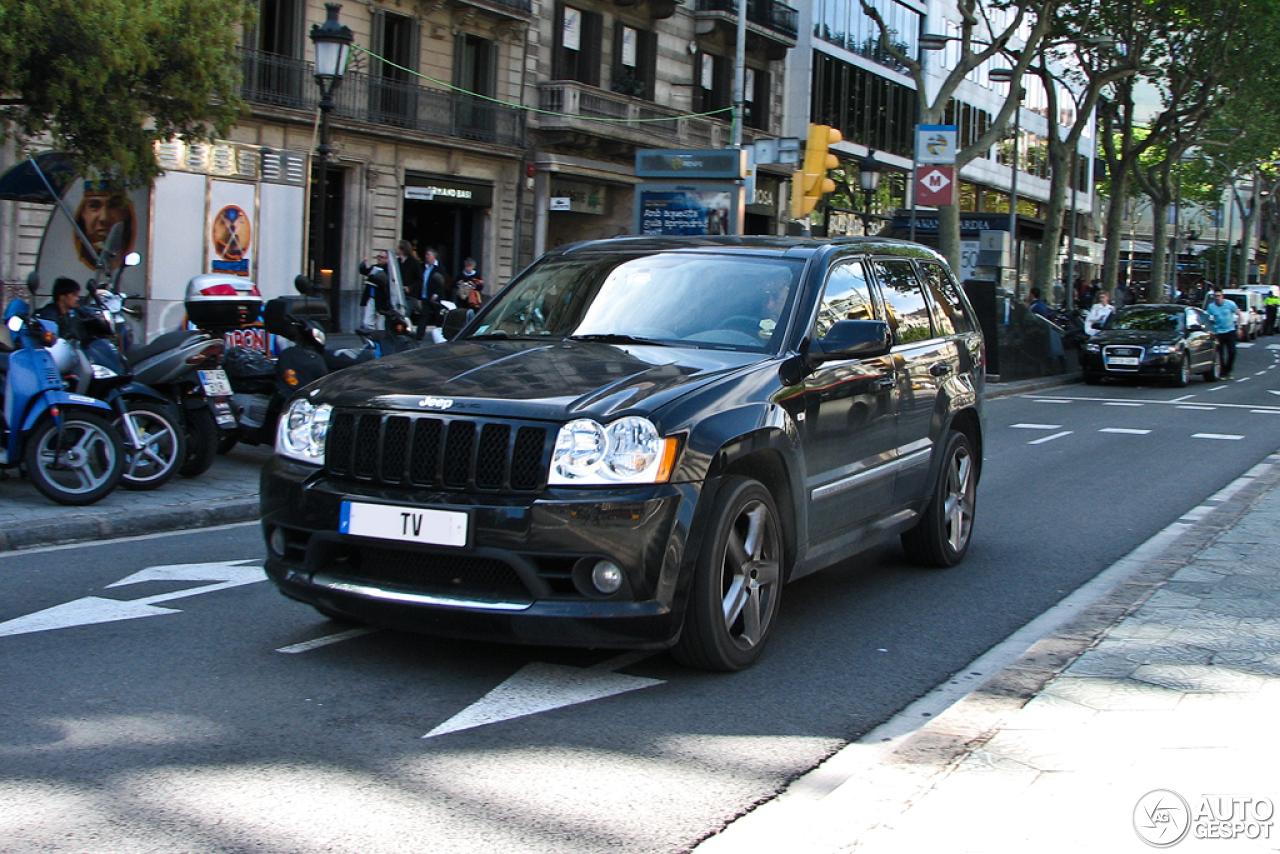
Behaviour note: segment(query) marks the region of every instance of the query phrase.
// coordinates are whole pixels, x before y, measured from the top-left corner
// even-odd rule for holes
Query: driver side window
[[[820,305],[814,331],[814,338],[822,339],[837,321],[848,320],[876,319],[863,262],[856,260],[835,266],[829,273]]]

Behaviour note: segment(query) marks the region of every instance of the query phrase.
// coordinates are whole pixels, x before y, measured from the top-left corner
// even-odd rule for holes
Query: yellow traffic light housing
[[[842,141],[843,137],[840,131],[829,126],[810,124],[802,169],[794,172],[791,193],[791,215],[793,219],[801,219],[809,215],[823,196],[835,190],[835,182],[826,176],[829,170],[839,165],[839,157],[829,152],[829,146]]]

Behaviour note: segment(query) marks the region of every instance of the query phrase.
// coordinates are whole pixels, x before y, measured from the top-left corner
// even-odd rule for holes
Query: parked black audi
[[[982,451],[983,340],[971,309],[941,255],[918,245],[877,238],[619,238],[562,247],[544,256],[499,293],[450,341],[340,371],[309,387],[281,418],[276,453],[262,477],[262,524],[268,547],[267,573],[284,593],[336,618],[459,637],[593,647],[673,647],[678,659],[695,666],[727,670],[745,668],[758,657],[776,622],[783,585],[894,536],[918,562],[945,568],[962,560],[970,544]]]
[[[1169,304],[1125,306],[1112,314],[1102,331],[1087,341],[1081,348],[1080,358],[1084,381],[1091,384],[1100,383],[1103,378],[1122,379],[1170,379],[1177,386],[1185,386],[1193,374],[1201,374],[1206,381],[1216,381],[1220,375],[1221,361],[1210,319],[1204,311],[1194,307]]]

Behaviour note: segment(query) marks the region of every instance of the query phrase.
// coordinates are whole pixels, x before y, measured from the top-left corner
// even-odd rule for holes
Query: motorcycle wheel
[[[211,466],[215,458],[219,441],[219,431],[212,412],[206,407],[184,410],[187,447],[185,463],[179,468],[179,473],[186,477],[196,477],[207,471]]]
[[[147,490],[159,488],[172,479],[187,458],[187,443],[184,429],[172,421],[165,407],[148,401],[127,401],[124,415],[116,418],[113,424],[124,440],[126,452],[125,470],[121,484],[124,489]],[[140,450],[131,446],[129,435],[122,421],[126,417],[131,420],[142,444]]]
[[[121,480],[125,465],[125,447],[117,432],[106,420],[92,413],[70,412],[63,418],[61,431],[50,416],[44,416],[26,438],[23,459],[25,471],[40,492],[57,503],[68,505],[84,505],[96,502],[114,490]]]

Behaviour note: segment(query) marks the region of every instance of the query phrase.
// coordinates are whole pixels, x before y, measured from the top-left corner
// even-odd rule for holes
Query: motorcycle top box
[[[190,322],[201,328],[216,332],[223,332],[247,328],[258,323],[264,302],[257,285],[249,279],[223,274],[202,274],[191,279],[188,285],[184,303]]]

